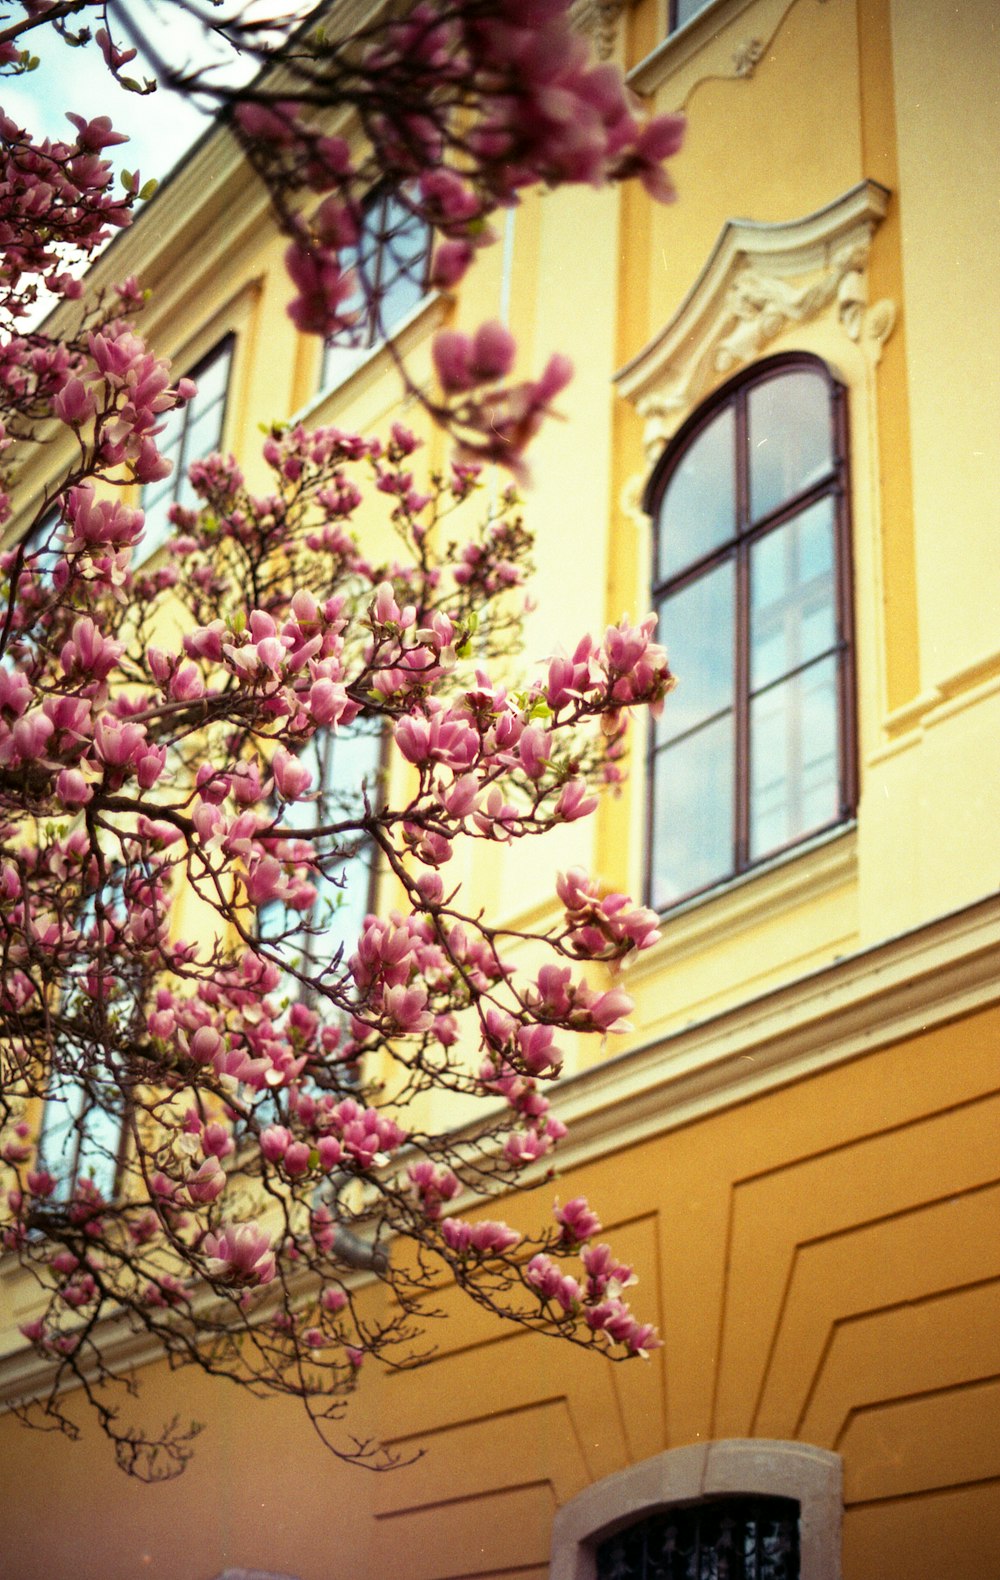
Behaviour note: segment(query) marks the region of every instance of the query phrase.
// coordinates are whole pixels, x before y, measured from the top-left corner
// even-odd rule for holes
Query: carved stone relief
[[[867,270],[874,230],[885,213],[889,194],[875,183],[863,182],[826,208],[801,220],[770,225],[741,221],[728,221],[696,283],[664,330],[615,377],[621,391],[644,419],[644,446],[651,463],[682,420],[721,379],[764,354],[771,343],[789,327],[829,314],[849,340],[862,347],[874,367],[894,326],[897,310],[888,298],[869,305]]]
[[[614,53],[617,41],[619,21],[630,0],[578,0],[572,11],[574,23],[583,31],[590,33],[597,58],[603,61],[609,59]]]

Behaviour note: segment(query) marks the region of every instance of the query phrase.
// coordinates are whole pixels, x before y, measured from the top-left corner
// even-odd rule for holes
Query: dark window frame
[[[854,819],[857,807],[858,784],[852,536],[850,502],[850,467],[847,390],[821,358],[805,352],[789,352],[755,363],[722,386],[686,420],[661,455],[644,493],[643,508],[653,519],[651,597],[658,610],[668,598],[731,559],[736,560],[733,656],[734,775],[732,861],[729,869],[660,905],[661,914],[711,891]],[[831,819],[753,857],[750,852],[751,785],[750,744],[750,553],[755,544],[827,497],[833,501],[834,586],[833,605],[838,640],[830,651],[836,655],[837,811]],[[751,391],[787,374],[806,371],[820,374],[828,387],[832,465],[824,475],[756,519],[751,516],[747,414]],[[693,444],[727,407],[734,408],[735,526],[732,534],[672,575],[660,578],[660,511],[672,479]],[[647,758],[645,889],[649,903],[656,904],[653,889],[656,828],[654,769],[660,747],[651,728]],[[769,683],[776,686],[813,665],[815,657]],[[659,634],[669,644],[669,631]]]
[[[172,471],[167,479],[143,486],[140,503],[147,512],[146,536],[138,548],[138,562],[142,563],[165,545],[170,535],[168,526],[149,537],[150,521],[149,512],[166,501],[166,510],[178,502],[186,481],[189,464],[215,452],[222,443],[229,407],[237,336],[234,331],[228,331],[183,375],[196,383],[217,362],[227,358],[226,375],[219,410],[217,440],[212,446],[196,455],[188,455],[188,441],[193,424],[204,414],[198,410],[198,394],[184,407],[180,415],[180,439]]]

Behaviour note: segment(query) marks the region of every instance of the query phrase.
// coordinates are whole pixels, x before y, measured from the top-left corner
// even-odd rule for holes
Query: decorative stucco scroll
[[[760,37],[751,37],[742,41],[733,52],[732,59],[735,72],[738,77],[749,78],[766,52],[766,45]]]
[[[862,347],[875,365],[895,323],[895,305],[886,298],[869,306],[867,268],[873,233],[887,211],[890,193],[878,183],[865,180],[822,209],[798,220],[770,224],[743,220],[727,220],[697,280],[663,330],[614,377],[617,387],[645,419],[644,446],[651,462],[682,420],[721,378],[759,357],[787,327],[827,314],[836,319],[844,335]]]
[[[598,59],[603,61],[609,59],[614,53],[617,40],[619,21],[631,0],[576,0],[571,11],[573,22],[579,29],[591,35],[594,51]]]

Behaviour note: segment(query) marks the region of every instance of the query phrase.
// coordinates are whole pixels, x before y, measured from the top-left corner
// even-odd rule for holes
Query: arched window
[[[765,1439],[727,1439],[683,1445],[627,1467],[585,1488],[562,1507],[554,1520],[549,1580],[839,1580],[842,1509],[842,1465],[838,1455],[805,1443]]]
[[[653,593],[660,633],[680,682],[651,734],[648,900],[663,910],[851,817],[856,806],[846,420],[844,391],[818,359],[804,355],[773,358],[730,383],[688,421],[668,447],[650,481],[645,504],[654,521]]]

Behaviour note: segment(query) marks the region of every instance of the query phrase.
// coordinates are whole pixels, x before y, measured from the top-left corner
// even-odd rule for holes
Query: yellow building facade
[[[508,1221],[529,1226],[559,1197],[588,1196],[617,1252],[640,1273],[633,1305],[665,1339],[650,1361],[619,1366],[519,1330],[500,1328],[446,1290],[429,1365],[367,1379],[347,1425],[421,1457],[380,1477],[338,1466],[286,1403],[261,1404],[120,1345],[120,1362],[141,1368],[147,1417],[193,1416],[207,1423],[192,1464],[179,1481],[148,1487],[125,1481],[82,1409],[83,1443],[23,1432],[11,1414],[0,1417],[4,1515],[0,1573],[23,1580],[207,1580],[226,1571],[325,1580],[632,1580],[616,1532],[663,1532],[657,1522],[750,1494],[798,1502],[801,1580],[983,1580],[1000,1573],[1000,815],[997,244],[998,22],[989,0],[715,0],[673,8],[663,0],[581,0],[578,20],[653,110],[688,116],[674,207],[655,206],[639,189],[535,195],[514,211],[456,298],[433,294],[405,303],[394,336],[416,379],[427,378],[432,331],[503,317],[530,373],[555,349],[572,356],[577,375],[536,447],[527,511],[540,565],[526,649],[534,657],[654,605],[680,685],[649,740],[636,731],[624,793],[539,848],[488,853],[473,876],[492,914],[513,926],[545,916],[556,870],[577,863],[663,909],[663,939],[627,970],[635,1030],[577,1055],[554,1100],[571,1133],[558,1152],[558,1180],[502,1204]],[[259,422],[292,417],[375,433],[399,413],[399,384],[384,346],[328,357],[286,317],[290,289],[263,196],[223,131],[209,136],[93,271],[98,284],[134,272],[153,292],[143,328],[181,374],[226,353],[222,440],[253,476]],[[0,1400],[31,1391],[34,1363],[19,1346],[21,1286],[4,1281]]]

